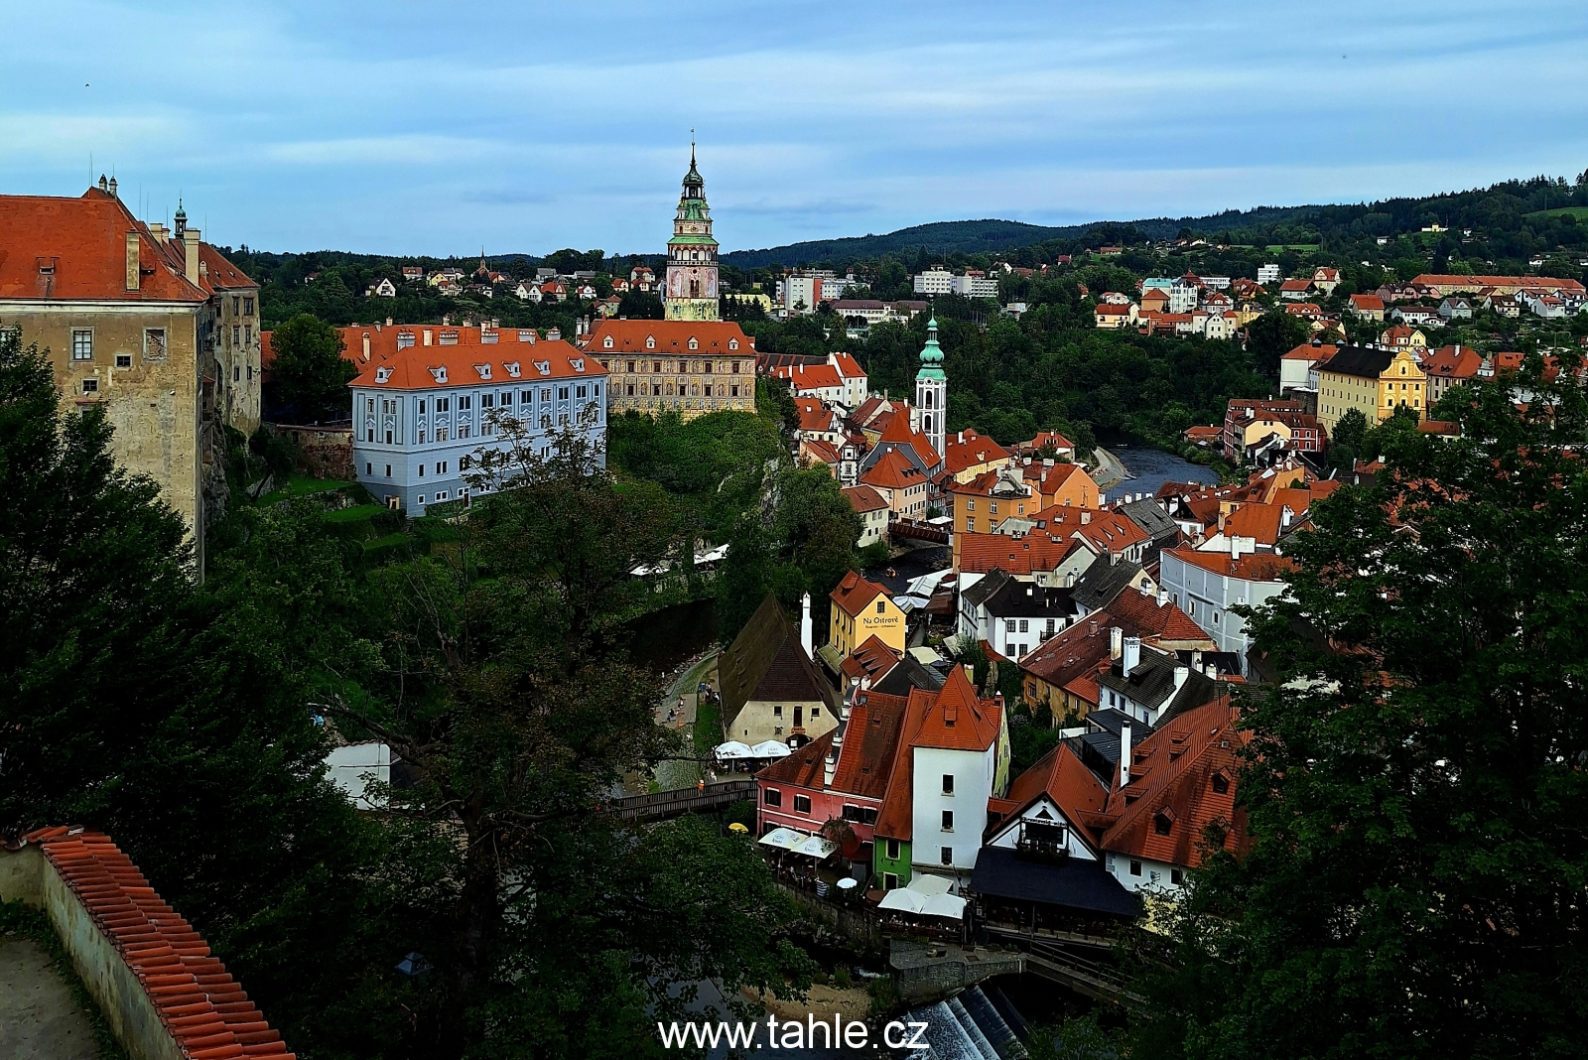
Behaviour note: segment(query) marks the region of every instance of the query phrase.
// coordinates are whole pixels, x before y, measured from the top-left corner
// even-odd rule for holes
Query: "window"
[[[812,707],[810,711],[810,718],[813,720],[821,716],[821,711],[819,707]]]
[[[92,360],[93,336],[93,329],[74,329],[71,334],[72,360]]]
[[[955,788],[955,778],[953,774],[942,774],[942,793],[946,795],[950,795],[954,794]]]
[[[811,801],[809,797],[804,795],[796,794],[793,799],[794,809],[797,813],[809,814],[811,810]]]
[[[896,873],[883,873],[884,890],[891,890],[896,889],[899,885],[899,881]]]
[[[425,465],[422,463],[417,466],[417,477],[422,478],[425,476]]]
[[[773,707],[773,716],[779,718],[783,717],[783,708],[780,704]]]
[[[1170,873],[1171,883],[1177,886],[1181,885],[1184,880],[1184,874],[1182,869],[1178,868],[1172,868]]]
[[[132,357],[130,354],[120,353],[115,356],[115,366],[118,368],[132,368]],[[250,380],[252,375],[252,369],[250,366]]]
[[[778,736],[782,736],[784,731],[782,726],[775,726],[774,729],[774,734]]]
[[[466,412],[472,410],[472,397],[469,395],[460,395],[458,401],[458,408],[460,412]]]
[[[435,501],[439,502],[448,499],[448,491],[443,490],[441,491],[437,491],[434,497]]]
[[[940,860],[942,865],[951,865],[953,860],[953,852],[951,847],[945,846],[940,848]]]
[[[1229,778],[1222,772],[1215,772],[1211,778],[1211,786],[1213,791],[1218,794],[1227,794],[1229,790]]]
[[[232,345],[237,346],[241,344],[241,326],[236,324],[232,325]]]
[[[166,332],[164,328],[145,328],[144,333],[143,354],[146,361],[155,362],[164,362],[166,355]]]
[[[942,831],[951,833],[954,829],[954,812],[950,810],[945,810],[941,812],[942,824]]]
[[[469,469],[471,462],[471,455],[465,454],[459,457],[460,472],[466,471]]]
[[[558,394],[557,396],[559,401],[564,401],[568,400],[569,394],[569,388],[566,386],[562,386],[558,388]]]
[[[243,301],[243,311],[245,315],[252,315],[255,310],[255,301],[253,297],[245,297]]]
[[[98,387],[98,380],[95,378],[87,378],[82,380],[81,391],[84,395],[97,393]]]
[[[900,845],[898,839],[888,839],[886,842],[886,857],[891,860],[897,860],[900,856]]]
[[[880,615],[885,613],[885,606],[886,602],[882,600],[879,600],[876,606],[876,611],[875,613]]]
[[[389,479],[392,477],[392,469],[390,463],[385,466],[385,477]]]
[[[782,805],[781,798],[781,791],[778,789],[766,788],[763,794],[763,803],[768,806],[779,807]]]
[[[1129,864],[1129,869],[1130,875],[1138,877],[1142,875],[1142,863],[1138,860],[1131,860]]]
[[[1169,835],[1172,829],[1173,821],[1173,816],[1167,811],[1161,811],[1154,816],[1154,829],[1157,834],[1163,836]]]

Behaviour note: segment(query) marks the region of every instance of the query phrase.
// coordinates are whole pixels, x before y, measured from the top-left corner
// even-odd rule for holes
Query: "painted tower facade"
[[[674,222],[674,235],[669,239],[664,299],[665,320],[719,321],[717,242],[712,234],[712,222],[704,192],[704,182],[696,166],[694,144],[691,143],[691,165],[683,181],[683,187]]]
[[[938,341],[938,327],[934,316],[928,321],[928,338],[919,356],[921,366],[916,377],[914,412],[916,427],[928,440],[936,453],[941,456],[944,452],[946,429],[946,376],[942,366],[944,355]]]

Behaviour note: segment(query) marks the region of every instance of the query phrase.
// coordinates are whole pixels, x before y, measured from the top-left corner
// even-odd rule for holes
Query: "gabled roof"
[[[1078,824],[1083,820],[1079,815],[1097,813],[1104,809],[1108,795],[1108,789],[1083,762],[1067,742],[1060,742],[1019,775],[1011,782],[1007,798],[1014,808],[1004,821],[1015,819],[1037,799],[1045,795]]]
[[[1178,525],[1160,503],[1150,497],[1123,503],[1117,506],[1117,510],[1151,538],[1172,537],[1178,532]]]
[[[837,703],[834,691],[801,647],[798,636],[775,598],[769,594],[719,659],[719,671],[724,713],[729,731],[746,703],[753,701],[822,701],[833,707]]]
[[[1283,510],[1281,505],[1250,502],[1241,505],[1227,515],[1224,523],[1223,532],[1230,537],[1250,537],[1258,543],[1271,546],[1277,543],[1283,526]]]
[[[869,581],[857,572],[851,570],[845,574],[830,595],[832,602],[843,612],[853,617],[862,613],[879,595],[888,598],[887,589],[882,585]]]
[[[1041,531],[1034,531],[1020,537],[991,533],[965,533],[957,535],[960,541],[959,569],[963,573],[984,573],[998,567],[1017,575],[1029,575],[1037,571],[1052,571],[1079,548],[1093,548],[1083,540],[1058,538]]]
[[[1335,353],[1338,347],[1332,344],[1320,344],[1304,343],[1283,354],[1281,360],[1325,361]]]
[[[889,508],[889,503],[872,486],[863,484],[849,487],[843,487],[841,491],[849,501],[853,509],[859,514]]]
[[[1186,711],[1164,723],[1132,747],[1130,784],[1120,788],[1116,774],[1105,810],[1094,819],[1094,828],[1101,833],[1100,846],[1111,852],[1189,868],[1199,867],[1209,825],[1220,824],[1224,832],[1223,850],[1241,854],[1249,846],[1245,812],[1235,805],[1240,766],[1238,753],[1251,737],[1237,725],[1238,714],[1226,697]],[[1223,777],[1222,792],[1215,787],[1215,775]]]
[[[1090,565],[1071,588],[1072,600],[1089,611],[1102,610],[1142,573],[1142,565],[1133,561],[1123,560],[1116,563],[1096,562]]]
[[[983,602],[990,615],[1003,617],[1012,616],[1027,618],[1068,617],[1074,614],[1074,605],[1070,590],[1066,588],[1037,586],[1033,583],[1008,579]]]
[[[872,487],[890,489],[903,489],[924,484],[926,480],[926,475],[901,452],[895,449],[883,453],[861,474],[861,482]]]
[[[1423,370],[1430,377],[1457,379],[1471,379],[1476,377],[1482,366],[1482,357],[1473,348],[1457,345],[1441,347],[1430,352],[1422,361]]]
[[[866,678],[874,681],[889,672],[900,660],[901,653],[896,652],[874,634],[855,648],[841,663],[840,671],[844,678],[855,680]]]
[[[839,388],[844,384],[837,369],[829,364],[801,364],[782,367],[774,370],[774,377],[788,380],[795,390],[834,389]]]
[[[1178,548],[1165,551],[1164,556],[1172,556],[1188,564],[1217,575],[1253,581],[1279,581],[1295,567],[1294,561],[1287,557],[1271,553],[1247,553],[1232,561],[1228,553],[1199,551],[1194,549]]]
[[[539,381],[606,377],[606,368],[596,357],[561,340],[543,340],[537,343],[415,346],[398,351],[382,362],[371,361],[348,386],[386,390],[423,390],[488,385],[509,386],[532,385]],[[487,368],[488,376],[481,373],[480,366]],[[547,366],[543,374],[539,365]]]
[[[1211,648],[1212,642],[1207,633],[1171,599],[1165,599],[1161,604],[1155,595],[1135,589],[1119,592],[1109,604],[1107,611],[1116,624],[1125,629],[1127,634],[1173,642],[1206,641]]]
[[[946,472],[956,474],[979,464],[1011,459],[1011,453],[989,437],[981,435],[972,428],[946,435],[943,456]]]
[[[0,195],[0,299],[22,299],[31,301],[204,302],[209,293],[185,278],[185,252],[178,240],[173,257],[168,242],[163,244],[144,223],[136,219],[121,200],[93,187],[80,197]],[[126,235],[136,235],[139,266],[138,288],[126,290]]]
[[[990,597],[1015,579],[1007,571],[995,567],[962,592],[962,601],[974,607],[980,607]]]
[[[843,731],[843,741],[831,787],[825,785],[825,760],[837,730],[830,730],[788,756],[769,765],[757,774],[757,779],[815,789],[842,792],[861,797],[881,800],[885,795],[894,760],[900,746],[899,731],[905,715],[907,698],[870,690],[857,694]]]
[[[725,355],[749,357],[755,353],[753,337],[746,335],[737,323],[721,321],[622,320],[609,318],[596,321],[583,344],[589,349],[606,351],[605,340],[610,337],[613,341],[612,353]],[[696,339],[697,348],[690,351],[688,342]],[[647,348],[647,339],[654,339],[654,348]]]
[[[1391,349],[1348,346],[1341,346],[1320,370],[1324,372],[1376,379],[1384,372],[1395,359],[1396,351]]]
[[[872,692],[907,697],[913,689],[937,690],[945,684],[945,676],[937,670],[922,663],[907,652],[898,663],[872,685]]]
[[[849,353],[839,351],[829,355],[839,375],[846,379],[867,379],[867,374],[854,357]]]
[[[943,687],[935,691],[913,689],[908,698],[899,751],[895,756],[884,803],[875,826],[877,836],[909,840],[913,831],[913,750],[918,747],[964,750],[986,750],[994,746],[1002,727],[1002,709],[996,702],[977,697],[962,667],[954,667]]]
[[[1094,671],[1110,655],[1110,629],[1115,625],[1125,629],[1126,635],[1138,635],[1135,627],[1115,619],[1109,611],[1099,611],[1072,625],[1040,645],[1020,660],[1020,669],[1062,689],[1073,680]]]

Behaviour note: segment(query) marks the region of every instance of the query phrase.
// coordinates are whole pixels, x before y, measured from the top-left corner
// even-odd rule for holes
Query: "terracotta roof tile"
[[[54,826],[27,834],[24,841],[37,846],[135,975],[181,1054],[190,1058],[265,1057],[292,1060],[292,1055],[239,985],[192,927],[160,898],[129,858],[103,832]]]
[[[879,595],[887,596],[887,591],[884,586],[869,581],[855,571],[849,571],[843,577],[836,588],[831,592],[830,597],[834,604],[848,615],[857,616]]]
[[[737,323],[716,321],[709,322],[605,319],[595,323],[585,341],[585,348],[596,351],[647,354],[681,354],[754,356],[754,338],[746,335]],[[614,346],[608,351],[604,341],[610,337]],[[697,340],[697,349],[689,350],[690,339]],[[654,339],[654,346],[647,349],[647,339]]]
[[[600,378],[608,374],[604,365],[591,354],[560,340],[544,340],[534,343],[413,346],[397,352],[385,360],[368,364],[349,386],[396,390],[425,390],[446,387],[534,385],[537,381]],[[478,366],[485,366],[490,374],[483,377]],[[437,379],[436,369],[444,370],[444,377]]]

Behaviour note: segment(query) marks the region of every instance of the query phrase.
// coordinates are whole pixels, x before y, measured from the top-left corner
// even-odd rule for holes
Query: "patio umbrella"
[[[790,748],[785,744],[771,739],[757,744],[750,748],[750,757],[758,758],[777,759],[788,756],[791,752]]]
[[[713,752],[714,756],[720,760],[745,759],[755,757],[752,748],[748,745],[739,741],[728,741],[716,747]]]
[[[945,893],[928,897],[923,902],[920,911],[921,915],[958,920],[963,918],[965,899],[955,895]]]
[[[804,837],[799,833],[791,829],[779,827],[769,832],[759,840],[759,844],[785,850],[793,850],[801,841]]]
[[[945,894],[950,890],[950,881],[944,877],[924,873],[914,875],[907,887],[926,897]]]
[[[791,848],[794,853],[823,860],[837,850],[836,844],[818,835],[813,835],[803,839],[795,846]]]
[[[919,893],[906,887],[893,889],[885,894],[878,904],[880,910],[894,911],[914,914],[920,912],[923,896]]]
[[[741,835],[748,834],[749,830],[747,826],[740,822],[733,822],[728,827],[729,832]]]

